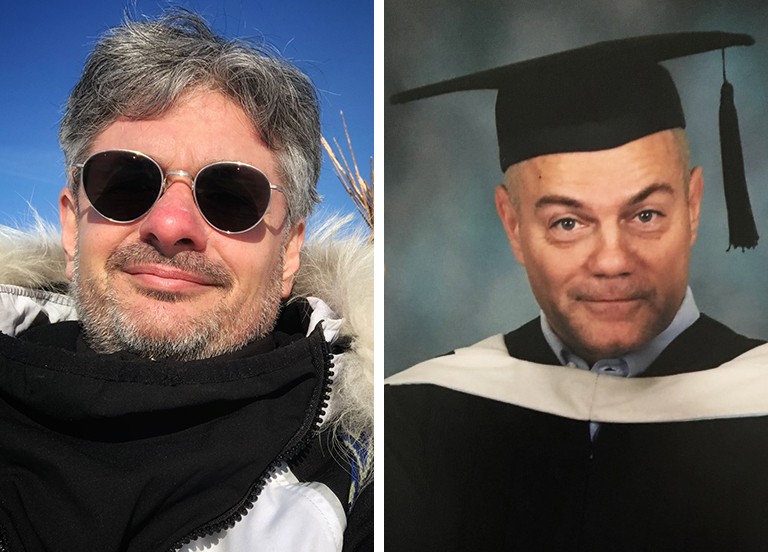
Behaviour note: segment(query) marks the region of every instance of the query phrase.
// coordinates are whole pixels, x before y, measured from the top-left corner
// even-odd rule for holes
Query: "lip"
[[[640,298],[634,297],[605,298],[598,297],[594,298],[592,297],[579,299],[582,301],[593,303],[628,303],[640,301]]]
[[[123,272],[129,275],[140,287],[172,292],[188,292],[216,286],[217,284],[204,276],[170,267],[158,265],[132,265],[123,268]]]
[[[642,304],[643,300],[635,297],[607,298],[583,298],[579,301],[586,306],[591,311],[595,314],[600,315],[621,318],[627,317]]]

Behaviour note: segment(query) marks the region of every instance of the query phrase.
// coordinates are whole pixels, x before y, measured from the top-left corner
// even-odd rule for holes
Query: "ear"
[[[65,186],[60,193],[59,200],[59,211],[62,234],[61,238],[66,260],[66,277],[71,281],[73,276],[75,256],[77,248],[78,218],[76,203],[69,188]]]
[[[305,237],[305,221],[302,220],[294,225],[290,230],[285,247],[284,264],[282,278],[282,298],[285,299],[289,297],[291,293],[295,276],[299,269],[300,265],[300,255]]]
[[[695,243],[697,236],[700,218],[701,204],[703,193],[703,172],[701,166],[696,166],[691,171],[688,190],[688,204],[691,233],[691,246]]]
[[[496,209],[510,243],[511,248],[518,261],[521,265],[525,266],[525,258],[520,244],[519,229],[519,216],[510,198],[508,189],[503,184],[496,187],[495,197]]]

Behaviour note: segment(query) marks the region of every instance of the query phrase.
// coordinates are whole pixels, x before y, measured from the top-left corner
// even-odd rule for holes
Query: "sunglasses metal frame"
[[[232,235],[245,233],[259,225],[269,212],[271,204],[273,190],[285,194],[285,190],[280,186],[272,184],[266,174],[258,168],[246,163],[234,161],[217,161],[204,166],[194,175],[186,171],[180,170],[164,171],[158,162],[148,155],[139,151],[123,149],[109,149],[93,153],[81,163],[73,163],[71,167],[73,180],[77,179],[83,190],[84,195],[88,200],[95,212],[105,219],[118,224],[129,224],[139,220],[149,214],[163,194],[168,186],[168,177],[173,176],[182,176],[191,180],[190,188],[198,211],[207,224],[219,232]],[[83,178],[83,168],[92,158],[98,155],[111,152],[136,155],[148,160],[156,166],[161,177],[161,184],[157,195],[147,210],[139,216],[127,221],[117,220],[107,216],[94,206],[86,190]],[[195,188],[197,179],[204,170],[220,165],[232,165],[252,169],[262,175],[270,190],[266,208],[260,218],[251,226],[243,230],[233,231],[220,228],[210,221],[200,207]],[[79,171],[79,175],[75,175],[75,171]]]

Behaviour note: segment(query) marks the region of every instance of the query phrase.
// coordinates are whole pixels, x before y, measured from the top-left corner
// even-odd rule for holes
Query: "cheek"
[[[682,270],[686,272],[691,252],[691,235],[689,227],[680,224],[676,227],[670,228],[659,240],[640,243],[636,250],[636,254],[644,259],[647,265],[652,267],[661,274],[667,274],[676,273]]]
[[[122,228],[117,227],[109,231],[101,225],[97,228],[90,225],[81,225],[78,235],[77,244],[79,253],[81,270],[87,269],[90,267],[96,267],[103,266],[110,253],[115,250],[124,239]]]
[[[267,280],[273,277],[274,266],[280,262],[280,243],[271,243],[269,248],[262,247],[263,243],[257,246],[252,244],[245,246],[250,250],[245,255],[242,244],[235,250],[222,251],[222,259],[232,272],[246,295],[259,295],[267,285]]]
[[[572,265],[566,258],[562,251],[549,251],[543,248],[528,250],[526,268],[531,287],[534,294],[539,301],[550,303],[557,300],[558,296],[566,285],[568,281],[573,275],[565,268]]]
[[[687,285],[688,272],[691,252],[687,241],[681,239],[660,251],[650,252],[646,257],[649,266],[651,267],[650,272],[655,275],[659,283],[659,286],[671,288],[675,288]]]

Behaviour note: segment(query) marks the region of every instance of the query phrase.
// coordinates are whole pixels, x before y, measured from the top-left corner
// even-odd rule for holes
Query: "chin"
[[[641,348],[648,343],[651,339],[644,336],[637,336],[629,337],[625,335],[623,336],[617,336],[612,339],[601,336],[601,339],[592,341],[586,340],[581,343],[588,343],[586,348],[591,352],[593,357],[598,359],[613,358]]]

